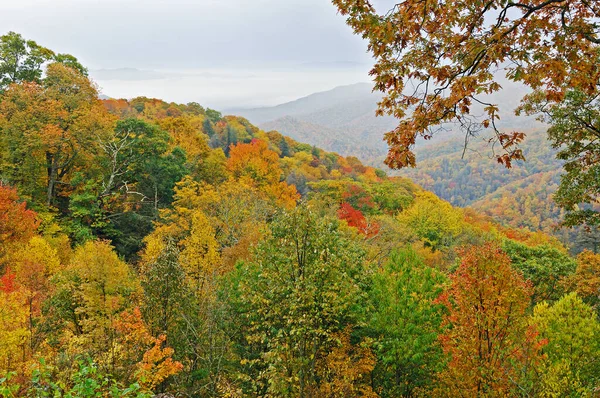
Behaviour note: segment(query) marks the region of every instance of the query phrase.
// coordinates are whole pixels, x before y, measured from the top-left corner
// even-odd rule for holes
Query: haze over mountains
[[[273,106],[337,86],[348,84],[365,79],[370,65],[344,62],[346,63],[293,63],[277,65],[259,65],[243,67],[217,67],[154,69],[150,68],[144,69],[130,67],[91,69],[88,73],[99,86],[101,92],[115,98],[133,98],[139,96],[161,98],[169,102],[181,103],[196,102],[214,109],[223,109],[236,107],[251,108],[267,106]]]

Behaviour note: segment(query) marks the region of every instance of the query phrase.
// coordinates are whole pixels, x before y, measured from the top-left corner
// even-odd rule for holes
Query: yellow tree
[[[11,255],[11,262],[15,275],[15,280],[19,285],[23,287],[29,314],[28,323],[28,330],[31,336],[30,347],[32,353],[44,337],[36,333],[36,323],[41,316],[42,304],[48,297],[52,295],[54,287],[50,281],[51,278],[59,272],[62,268],[57,250],[50,245],[45,239],[39,236],[34,236],[29,243]]]
[[[120,313],[136,302],[140,287],[137,281],[132,276],[128,265],[121,260],[106,241],[89,241],[76,249],[66,269],[55,278],[57,285],[56,292],[52,300],[55,305],[50,314],[59,318],[54,321],[63,327],[57,326],[58,338],[64,343],[62,349],[66,355],[73,357],[84,354],[90,355],[105,369],[111,372],[115,370],[120,359],[114,323]]]
[[[208,219],[202,211],[198,210],[193,213],[191,217],[191,227],[189,235],[181,241],[182,250],[180,257],[183,269],[184,269],[189,280],[190,287],[200,296],[204,290],[211,286],[220,270],[221,266],[221,261],[218,242],[215,238],[215,232]]]
[[[598,360],[600,353],[600,324],[597,318],[597,314],[574,293],[569,293],[556,302],[551,307],[546,301],[535,306],[531,320],[543,338],[547,339],[547,345],[543,347],[544,360],[539,368],[541,376],[541,387],[540,396],[547,397],[581,397],[594,396],[600,386],[600,364]]]
[[[31,358],[29,354],[29,343],[31,335],[28,325],[29,313],[27,303],[27,291],[22,287],[16,286],[14,280],[14,274],[6,273],[0,280],[0,374],[4,374],[8,371],[18,371],[22,372],[26,370],[27,361]]]
[[[281,180],[282,174],[277,153],[269,149],[268,145],[265,141],[254,139],[251,143],[232,145],[230,149],[229,158],[227,164],[228,169],[236,180],[248,181],[249,184],[266,193],[274,200],[277,205],[289,208],[295,206],[296,201],[299,197],[294,186],[291,186]]]
[[[191,166],[195,175],[203,165],[203,161],[208,155],[211,150],[208,145],[207,137],[202,131],[203,118],[199,116],[180,116],[178,117],[168,117],[157,121],[157,124],[164,130],[168,132],[172,139],[172,150],[175,146],[179,147],[185,151],[187,160]]]
[[[163,213],[165,221],[157,226],[156,233],[160,234],[185,237],[190,232],[192,216],[198,210],[202,211],[208,219],[208,223],[214,230],[214,235],[219,245],[220,252],[239,245],[245,245],[251,241],[256,241],[267,219],[274,214],[275,210],[265,193],[243,181],[236,181],[232,179],[216,186],[199,183],[191,178],[186,176],[177,186],[172,211],[167,211]]]
[[[226,243],[224,239],[218,239],[216,228],[228,223],[228,219],[221,219],[222,214],[230,217],[241,211],[245,201],[230,202],[225,190],[221,197],[214,187],[201,184],[187,177],[178,185],[173,209],[163,213],[163,222],[157,224],[155,231],[146,238],[146,249],[142,258],[142,266],[146,296],[147,319],[155,327],[168,332],[169,343],[177,350],[179,358],[189,372],[206,375],[186,382],[191,393],[199,395],[202,390],[214,395],[220,381],[223,358],[227,351],[226,337],[222,333],[219,326],[222,315],[221,303],[217,300],[216,291],[217,277],[225,272],[220,252]],[[243,220],[242,225],[259,221],[259,218]],[[149,308],[157,303],[162,307],[158,312]],[[168,283],[163,282],[163,274],[171,275]],[[211,214],[204,213],[212,210],[221,211]],[[241,227],[232,223],[237,228]]]
[[[335,335],[335,340],[340,342],[338,346],[332,348],[328,355],[322,358],[317,366],[318,372],[322,380],[319,390],[314,392],[314,395],[325,398],[346,397],[376,398],[379,395],[372,389],[369,377],[375,366],[376,362],[376,358],[366,344],[360,345],[355,345],[351,343],[351,331],[349,328]]]
[[[418,192],[413,203],[410,207],[399,214],[398,219],[400,223],[405,224],[411,228],[419,238],[423,240],[425,244],[435,250],[454,243],[465,227],[464,216],[460,210],[454,208],[447,202],[443,201],[432,193],[428,192]]]

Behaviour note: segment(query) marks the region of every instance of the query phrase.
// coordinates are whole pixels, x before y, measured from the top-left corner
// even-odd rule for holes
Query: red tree
[[[33,236],[39,224],[36,213],[31,210],[27,209],[25,203],[19,202],[19,198],[15,189],[6,186],[0,185],[0,258],[4,255],[5,245],[16,242],[22,242],[26,241]]]
[[[379,225],[376,223],[369,223],[361,211],[354,208],[348,203],[342,203],[338,212],[338,217],[343,220],[347,222],[349,226],[357,228],[359,232],[369,237],[376,236],[379,232]]]

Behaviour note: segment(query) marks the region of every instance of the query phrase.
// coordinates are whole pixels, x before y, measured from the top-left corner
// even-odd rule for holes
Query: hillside
[[[455,205],[463,207],[470,205],[501,188],[540,173],[555,173],[561,169],[561,162],[555,158],[556,151],[551,148],[546,138],[546,133],[541,130],[536,130],[527,133],[527,139],[522,147],[526,160],[517,162],[509,170],[493,161],[490,149],[485,139],[481,138],[472,142],[465,153],[463,142],[456,140],[417,149],[418,166],[413,169],[404,169],[391,173],[406,176],[414,180],[425,188],[432,191]]]
[[[310,144],[323,143],[323,149],[337,151],[334,147],[328,145],[326,137],[344,138],[350,145],[341,148],[340,154],[347,156],[356,156],[370,165],[381,167],[384,156],[387,152],[387,145],[383,140],[383,134],[397,126],[397,120],[389,116],[375,117],[375,111],[382,96],[377,92],[372,92],[372,83],[358,83],[353,85],[341,86],[328,91],[316,93],[290,102],[271,107],[248,109],[227,109],[225,113],[240,115],[246,118],[251,122],[266,130],[274,129],[297,139],[301,139]],[[520,129],[531,130],[540,129],[540,123],[531,117],[515,117],[511,110],[516,106],[514,100],[527,92],[525,88],[499,77],[499,82],[507,89],[484,98],[490,101],[501,104],[501,118],[497,125],[501,129],[514,129],[517,125]],[[454,140],[462,142],[462,135],[451,125],[446,125],[444,134],[437,135],[432,141],[418,140],[417,147],[428,146],[433,143]],[[291,124],[290,117],[294,120]]]

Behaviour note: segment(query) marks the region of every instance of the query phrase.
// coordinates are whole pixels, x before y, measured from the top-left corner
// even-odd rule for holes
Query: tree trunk
[[[55,189],[57,174],[57,167],[56,160],[51,153],[47,152],[46,154],[48,175],[47,196],[47,206],[49,207],[53,204],[55,193]]]

